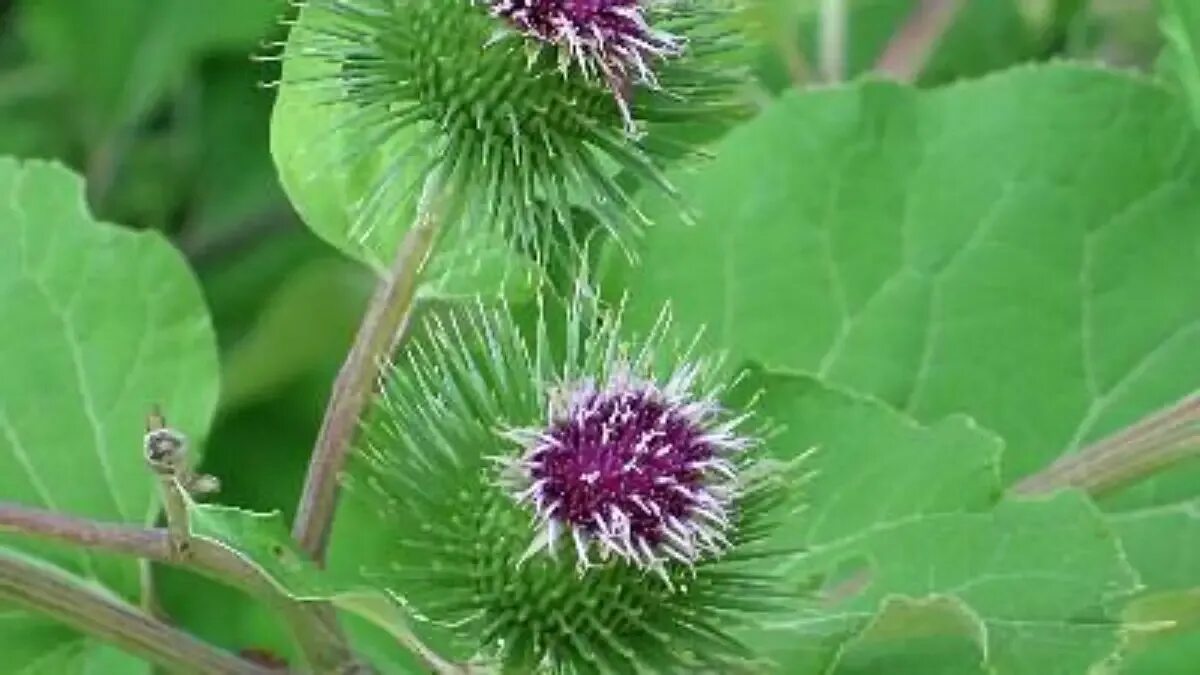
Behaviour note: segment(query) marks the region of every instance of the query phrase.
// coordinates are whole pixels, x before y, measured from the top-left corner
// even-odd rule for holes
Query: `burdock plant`
[[[499,662],[514,672],[726,669],[753,659],[735,631],[778,603],[782,594],[761,566],[769,513],[781,496],[780,475],[763,472],[760,443],[744,412],[725,408],[725,379],[713,363],[684,355],[670,364],[664,357],[667,322],[636,343],[621,335],[619,313],[600,306],[581,279],[564,324],[543,314],[531,334],[521,334],[511,313],[479,306],[434,323],[435,329],[394,355],[380,392],[365,409],[366,431],[350,473],[354,493],[380,516],[375,533],[386,545],[386,561],[365,570],[373,584],[385,588],[430,625],[450,630],[461,656]],[[515,248],[539,260],[577,254],[593,226],[620,242],[644,224],[631,193],[644,184],[671,193],[663,168],[668,161],[698,153],[690,138],[739,114],[736,74],[726,66],[733,46],[722,12],[683,2],[620,0],[314,0],[305,6],[290,41],[292,54],[322,63],[321,76],[284,85],[310,87],[342,112],[341,124],[366,132],[359,152],[385,146],[396,151],[354,214],[363,232],[408,201],[417,186],[447,202],[438,218],[456,227],[493,227]]]
[[[664,351],[667,321],[636,342],[621,333],[619,312],[602,306],[589,289],[582,243],[598,230],[621,245],[645,223],[632,194],[643,186],[673,193],[663,169],[670,161],[702,155],[695,141],[743,112],[727,12],[695,3],[629,0],[312,0],[304,5],[289,41],[288,60],[314,66],[301,77],[285,68],[284,86],[305,88],[336,112],[336,129],[355,131],[348,158],[388,149],[372,184],[352,206],[356,232],[367,234],[417,200],[417,219],[394,267],[395,278],[382,291],[342,374],[316,452],[297,523],[296,537],[316,557],[323,553],[334,501],[328,485],[350,447],[350,427],[366,422],[349,474],[354,494],[380,516],[374,536],[386,543],[385,560],[364,570],[373,585],[385,588],[428,627],[446,629],[458,646],[455,656],[500,663],[516,672],[726,669],[753,660],[736,633],[784,596],[762,566],[770,513],[782,498],[781,473],[764,472],[760,439],[744,411],[726,408],[727,372],[685,350]],[[416,257],[409,248],[411,236],[431,224],[467,231],[485,227],[537,262],[561,262],[558,290],[576,288],[564,321],[543,309],[535,329],[523,334],[510,312],[481,304],[439,322],[424,336],[393,354],[394,331],[407,320],[414,258],[426,256],[435,236],[422,237]],[[390,360],[377,394],[360,374]],[[546,297],[537,306],[554,307],[561,301]]]
[[[280,174],[303,216],[334,213],[359,238],[412,217],[339,374],[307,475],[292,534],[302,554],[323,563],[342,481],[379,516],[372,533],[383,545],[386,561],[361,569],[370,587],[402,605],[404,619],[382,622],[434,671],[461,673],[460,662],[498,665],[507,672],[693,672],[750,667],[755,657],[738,632],[773,612],[786,597],[769,564],[771,522],[788,495],[788,476],[765,461],[761,430],[728,390],[734,381],[724,367],[673,341],[666,316],[645,336],[626,335],[619,310],[604,305],[591,285],[584,245],[623,244],[645,224],[634,194],[646,186],[672,194],[664,169],[669,162],[701,154],[697,141],[744,111],[726,13],[694,2],[662,0],[311,0],[301,3],[286,46],[281,98],[300,89],[330,124],[298,139],[304,146],[338,145],[328,164]],[[280,543],[261,546],[260,523],[231,510],[198,508],[192,499],[217,484],[187,467],[184,439],[156,417],[145,440],[149,461],[160,481],[168,524],[163,537],[134,537],[148,557],[180,564],[262,594],[285,614],[311,672],[357,672],[358,664],[337,621],[335,583],[279,590],[311,572]],[[535,286],[538,317],[532,328],[488,299],[418,322],[414,312],[425,268],[444,234],[475,231],[498,235],[510,251],[528,258],[555,283]],[[260,672],[264,669],[177,638],[173,648],[146,650],[162,664],[212,662],[199,672]],[[433,635],[438,654],[407,628],[410,617],[418,632]],[[128,534],[117,531],[118,548],[130,549]],[[563,289],[575,289],[560,316]],[[253,531],[254,542],[227,541]]]
[[[693,0],[308,0],[294,17],[273,131],[283,182],[308,225],[330,238],[360,236],[371,254],[393,255],[334,385],[289,535],[278,516],[205,503],[222,484],[195,465],[217,403],[217,346],[195,277],[162,237],[103,225],[86,214],[82,181],[58,166],[0,158],[0,577],[0,671],[148,673],[146,660],[171,672],[231,675],[433,672],[439,675],[621,673],[1140,672],[1147,663],[1184,673],[1191,580],[1171,573],[1171,589],[1154,586],[1169,550],[1194,530],[1194,493],[1147,505],[1135,483],[1198,456],[1200,397],[1196,395],[1196,132],[1191,22],[1178,3],[1162,3],[1176,88],[1077,66],[1034,66],[933,92],[874,82],[787,97],[720,147],[727,156],[687,186],[710,209],[701,228],[672,228],[638,243],[640,189],[669,190],[667,163],[699,152],[696,140],[740,111],[725,14]],[[426,270],[475,232],[540,284],[454,293]],[[311,356],[284,343],[327,318],[317,308],[251,330],[233,370],[278,386]],[[221,601],[113,555],[182,568],[253,595],[254,607],[221,607],[229,626],[213,626],[206,609],[166,617],[175,601]],[[950,2],[941,16],[920,4],[880,60],[884,67],[933,54],[938,22],[959,27]],[[832,77],[845,66],[846,3],[822,2],[823,71]],[[615,243],[646,244],[645,270],[621,262],[628,305],[587,253],[611,253]],[[330,531],[343,492],[365,509],[349,513],[328,557]],[[655,298],[678,298],[682,327],[650,311]],[[259,609],[272,611],[294,640],[257,630]],[[807,163],[764,176],[766,162],[789,155]],[[706,351],[711,341],[744,361],[727,364]],[[264,440],[292,438],[290,414]],[[42,44],[62,10],[36,21]],[[1106,513],[1082,492],[1134,510]],[[696,336],[705,319],[721,324],[714,341]],[[234,475],[225,485],[276,487]],[[243,434],[212,434],[211,449]],[[794,34],[776,46],[796,57]],[[218,635],[230,652],[199,639]]]
[[[508,310],[478,307],[431,321],[426,336],[411,343],[397,358],[371,414],[350,490],[380,516],[374,535],[386,542],[386,562],[366,571],[373,583],[386,588],[431,624],[451,628],[466,654],[500,662],[512,672],[633,672],[641,668],[662,672],[749,667],[753,656],[737,639],[737,631],[770,614],[788,596],[760,564],[768,552],[767,534],[785,499],[788,472],[764,458],[761,430],[748,411],[725,404],[731,375],[717,360],[703,358],[671,338],[667,315],[644,337],[623,339],[619,314],[578,298],[561,331],[547,329],[563,321],[543,318],[524,336]]]

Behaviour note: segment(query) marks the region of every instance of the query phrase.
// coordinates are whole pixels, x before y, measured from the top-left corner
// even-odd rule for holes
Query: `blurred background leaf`
[[[978,76],[1019,63],[1045,60],[1064,53],[1071,30],[1086,20],[1084,12],[1089,0],[965,0],[949,29],[940,39],[919,81],[923,85],[935,85],[966,77]],[[779,91],[796,82],[803,84],[815,77],[820,2],[816,0],[753,0],[748,19],[765,45],[759,60],[759,75],[771,91]],[[847,72],[851,77],[867,73],[882,54],[890,39],[921,4],[923,0],[848,0]]]
[[[269,30],[285,4],[278,0],[157,0],[25,0],[21,4],[20,31],[33,56],[61,82],[70,82],[69,93],[75,104],[76,123],[87,139],[104,136],[143,117],[172,89],[183,86],[187,72],[201,55],[222,50],[243,53]]]

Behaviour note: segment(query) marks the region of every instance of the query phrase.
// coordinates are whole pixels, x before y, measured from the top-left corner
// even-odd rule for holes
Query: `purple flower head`
[[[681,37],[652,28],[647,19],[645,6],[649,0],[488,0],[492,13],[522,33],[537,40],[560,48],[564,69],[574,62],[587,77],[600,76],[612,90],[625,116],[629,122],[628,98],[630,85],[636,83],[657,87],[652,65],[655,60],[682,55],[685,42]]]
[[[733,431],[743,418],[721,421],[723,410],[713,398],[691,398],[689,390],[697,370],[684,366],[665,386],[632,377],[624,367],[599,388],[589,380],[569,385],[551,411],[550,422],[542,429],[521,429],[509,435],[524,446],[524,452],[512,466],[519,475],[514,495],[519,503],[531,505],[540,531],[525,556],[553,547],[561,535],[569,532],[582,568],[591,565],[589,551],[595,544],[603,560],[615,556],[642,568],[663,572],[663,565],[671,560],[690,566],[705,557],[718,556],[731,545],[725,534],[731,527],[731,510],[737,482],[735,455],[752,443]]]

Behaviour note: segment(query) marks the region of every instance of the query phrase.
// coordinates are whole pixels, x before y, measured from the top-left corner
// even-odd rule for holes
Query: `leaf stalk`
[[[1076,452],[1063,457],[1041,471],[1023,479],[1011,489],[1017,495],[1041,495],[1067,488],[1080,488],[1094,495],[1107,493],[1200,457],[1200,392],[1194,394]]]

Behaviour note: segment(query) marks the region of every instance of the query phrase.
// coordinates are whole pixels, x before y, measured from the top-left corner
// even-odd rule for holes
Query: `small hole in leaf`
[[[835,606],[851,599],[865,592],[872,582],[874,574],[874,566],[871,560],[863,556],[855,556],[839,562],[824,578],[819,593],[825,603],[830,606]]]

